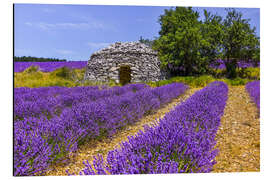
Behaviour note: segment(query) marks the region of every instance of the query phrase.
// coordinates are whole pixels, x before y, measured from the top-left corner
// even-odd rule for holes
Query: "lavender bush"
[[[79,145],[83,144],[86,140],[93,139],[97,139],[111,136],[128,124],[132,124],[140,119],[144,115],[160,107],[161,104],[167,102],[185,92],[188,87],[180,83],[174,83],[163,87],[159,87],[155,89],[138,84],[124,86],[123,88],[119,87],[110,92],[108,96],[94,96],[95,102],[90,98],[88,102],[82,100],[89,95],[87,90],[85,91],[79,88],[76,90],[84,94],[83,98],[73,98],[76,100],[65,104],[56,94],[51,92],[66,93],[70,95],[77,94],[73,92],[69,94],[70,89],[66,89],[57,87],[38,90],[24,88],[20,89],[21,94],[15,94],[15,103],[19,102],[23,104],[15,104],[15,108],[19,105],[25,106],[22,101],[28,100],[33,103],[39,99],[47,99],[37,104],[41,106],[42,102],[52,104],[46,105],[44,109],[38,107],[37,112],[31,110],[32,105],[22,113],[22,117],[16,120],[14,124],[14,175],[16,176],[41,174],[46,171],[50,164],[64,160],[65,155],[76,150]],[[51,107],[60,107],[62,108],[59,114],[55,113],[48,117],[44,110]],[[16,97],[22,95],[24,100],[16,100]],[[52,94],[52,97],[47,98],[47,94]],[[49,110],[50,113],[55,108],[53,108]],[[92,93],[96,91],[94,87]],[[40,93],[40,97],[38,99],[38,93]]]
[[[142,131],[135,136],[128,137],[129,140],[121,143],[121,148],[108,152],[107,159],[105,163],[102,155],[97,155],[91,165],[88,161],[84,161],[85,169],[79,173],[82,175],[107,174],[148,174],[157,173],[210,172],[215,163],[214,159],[218,151],[213,149],[216,143],[215,136],[220,123],[220,119],[223,113],[226,103],[228,91],[227,85],[223,82],[213,82],[203,89],[197,92],[183,103],[179,105],[172,111],[166,114],[164,118],[159,121],[154,127],[146,126],[144,132]]]
[[[79,87],[70,88],[64,87],[49,87],[31,88],[23,87],[14,89],[14,110],[15,120],[24,118],[29,117],[38,117],[41,115],[45,115],[48,117],[58,114],[65,108],[76,104],[83,103],[87,103],[111,96],[119,96],[125,93],[132,91],[137,91],[142,89],[146,87],[151,88],[143,84],[131,84],[122,87],[116,86],[112,88],[106,88],[104,85],[103,90],[99,90],[99,86]]]
[[[260,65],[260,63],[258,63],[258,66],[256,66],[253,62],[243,61],[242,62],[241,60],[237,62],[238,67],[241,68],[256,67],[259,67]],[[222,61],[224,60],[218,59],[219,60],[215,60],[217,61],[209,66],[215,69],[225,69],[226,67],[224,62]]]
[[[38,66],[40,71],[45,72],[50,72],[62,67],[65,67],[63,66],[73,69],[81,69],[87,66],[87,61],[69,61],[67,62],[14,62],[14,72],[21,72],[23,71],[31,66]]]
[[[248,92],[252,100],[254,101],[260,111],[260,81],[253,81],[248,83],[247,83],[245,87],[247,92]]]

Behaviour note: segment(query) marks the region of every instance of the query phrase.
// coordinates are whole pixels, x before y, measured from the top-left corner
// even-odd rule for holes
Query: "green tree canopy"
[[[204,22],[198,20],[199,16],[198,12],[193,11],[191,7],[177,7],[169,10],[165,10],[165,14],[160,16],[159,23],[160,21],[161,29],[159,33],[160,37],[156,40],[155,40],[153,48],[158,51],[158,54],[163,68],[168,68],[172,75],[190,75],[201,74],[206,73],[208,69],[208,65],[215,59],[218,54],[220,46],[220,42],[219,40],[222,35],[221,27],[220,23],[221,17],[214,15],[212,15],[205,10],[205,18]]]
[[[251,28],[248,19],[243,19],[242,14],[234,9],[228,9],[226,18],[223,20],[221,16],[215,15],[204,10],[204,16],[203,20],[199,21],[199,14],[190,7],[176,7],[165,11],[165,13],[159,17],[159,22],[161,26],[161,29],[159,33],[160,37],[154,40],[153,49],[158,50],[158,55],[161,61],[162,68],[168,69],[172,75],[194,75],[207,73],[209,69],[209,65],[213,64],[218,58],[222,58],[227,66],[228,77],[235,78],[235,74],[238,60],[252,60],[258,63],[260,54],[259,45],[259,39],[255,34],[255,28]]]
[[[259,61],[259,39],[255,33],[255,27],[252,29],[249,23],[250,19],[243,19],[243,16],[241,12],[238,12],[234,9],[227,9],[227,15],[223,22],[223,28],[224,32],[222,41],[223,53],[223,59],[227,69],[228,77],[232,78],[236,77],[236,73],[237,63],[238,60],[242,60],[249,61],[247,60]]]

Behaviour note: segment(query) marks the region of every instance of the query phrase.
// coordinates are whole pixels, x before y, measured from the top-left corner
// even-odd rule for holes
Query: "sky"
[[[14,11],[14,48],[15,56],[30,56],[52,58],[66,59],[69,61],[88,61],[92,53],[109,45],[116,42],[123,42],[138,41],[140,37],[151,39],[159,36],[160,25],[158,21],[160,15],[164,14],[164,10],[171,8],[164,6],[130,6],[74,5],[34,4],[15,4]],[[251,27],[256,27],[256,34],[260,36],[260,8],[235,8],[243,13],[243,17],[250,20]],[[216,8],[194,7],[192,8],[200,13],[200,20],[203,16],[203,9],[206,9],[212,13],[225,17],[226,13],[225,8]]]

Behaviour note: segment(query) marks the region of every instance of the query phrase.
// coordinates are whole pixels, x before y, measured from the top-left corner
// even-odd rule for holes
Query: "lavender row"
[[[145,131],[141,131],[135,136],[128,137],[129,140],[121,143],[121,148],[110,151],[107,155],[106,163],[101,155],[96,156],[94,161],[90,164],[88,161],[84,162],[85,169],[79,173],[82,175],[107,174],[152,174],[157,173],[210,172],[215,162],[214,159],[218,151],[213,149],[216,143],[215,138],[226,103],[228,91],[227,85],[223,82],[213,82],[203,89],[197,92],[183,103],[179,105],[172,111],[166,114],[164,118],[159,121],[154,127],[146,126]]]
[[[115,96],[119,96],[130,91],[137,91],[147,87],[150,88],[150,87],[144,84],[131,84],[121,87],[117,86],[112,88],[108,88],[104,86],[100,91],[98,86],[80,87],[69,88],[65,87],[51,87],[29,88],[23,87],[14,89],[14,110],[15,120],[24,118],[29,117],[40,117],[41,115],[45,115],[49,117],[60,114],[64,108],[71,107],[77,104],[82,103],[86,103],[98,100],[106,97]]]
[[[134,91],[128,92],[120,96],[113,96],[105,98],[95,102],[85,103],[78,103],[69,108],[65,108],[59,116],[54,116],[49,119],[45,116],[42,116],[38,118],[34,117],[25,118],[19,121],[15,121],[14,126],[14,176],[23,176],[41,174],[49,168],[50,164],[57,162],[62,161],[67,154],[76,150],[78,146],[89,140],[103,138],[111,136],[128,124],[132,124],[139,120],[144,115],[160,107],[162,104],[167,102],[185,92],[188,87],[180,83],[175,83],[154,89],[150,88],[145,88],[139,91],[133,92]]]
[[[72,69],[81,69],[87,66],[87,61],[70,61],[68,62],[14,62],[14,72],[21,72],[30,67],[31,66],[38,66],[40,71],[46,72],[50,72],[62,67],[68,67]]]
[[[237,62],[237,66],[240,68],[244,68],[255,67],[259,67],[260,65],[259,61],[257,65],[254,62],[242,61],[241,60]],[[220,59],[219,59],[213,64],[209,66],[216,69],[225,69],[226,67],[224,61]]]
[[[260,111],[260,81],[253,81],[248,83],[247,83],[245,87],[247,92],[248,92],[251,98],[257,106]]]

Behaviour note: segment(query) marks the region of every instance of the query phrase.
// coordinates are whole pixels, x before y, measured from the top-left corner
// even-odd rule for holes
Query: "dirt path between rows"
[[[127,137],[135,135],[139,130],[143,130],[143,125],[150,124],[154,121],[160,119],[168,112],[172,110],[175,106],[184,101],[189,97],[196,91],[201,88],[193,88],[187,90],[184,94],[173,100],[168,104],[166,106],[162,107],[153,113],[144,117],[138,122],[133,125],[125,127],[126,129],[116,134],[110,139],[109,138],[102,141],[93,141],[86,144],[79,148],[75,154],[69,158],[68,163],[64,164],[57,164],[51,167],[49,171],[45,175],[60,176],[67,175],[66,170],[67,170],[71,173],[78,175],[80,171],[84,168],[83,161],[87,160],[91,163],[93,159],[93,155],[102,154],[105,160],[108,152],[118,147],[120,142],[128,140]]]
[[[220,151],[216,158],[217,163],[218,164],[214,165],[213,172],[243,172],[260,171],[260,123],[258,110],[255,104],[251,100],[248,94],[245,90],[245,86],[241,86],[237,87],[229,87],[229,91],[228,98],[223,117],[221,119],[221,124],[219,129],[217,133],[217,143],[216,147]]]

